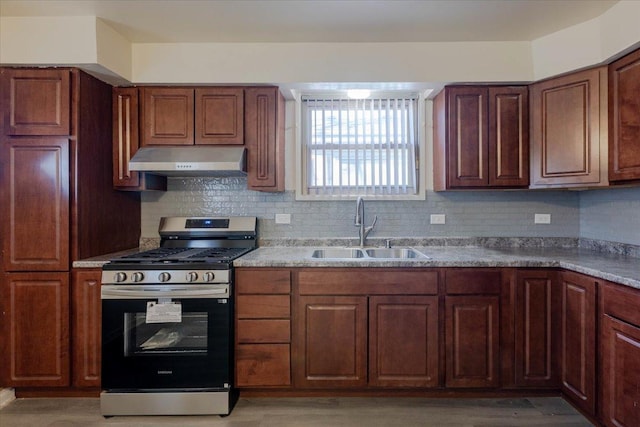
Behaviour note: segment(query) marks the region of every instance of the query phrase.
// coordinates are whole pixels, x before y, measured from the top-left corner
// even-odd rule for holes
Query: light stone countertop
[[[409,267],[511,267],[534,268],[562,268],[617,283],[640,289],[640,258],[595,252],[590,250],[574,248],[494,248],[446,246],[412,247],[431,258],[428,259],[406,259],[402,260],[362,258],[352,259],[320,259],[312,258],[312,251],[321,247],[261,247],[234,261],[234,267]]]

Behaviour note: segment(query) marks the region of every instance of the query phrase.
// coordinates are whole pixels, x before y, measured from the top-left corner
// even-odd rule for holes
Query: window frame
[[[392,98],[412,96],[417,97],[416,130],[416,143],[415,141],[417,171],[415,180],[416,194],[373,194],[361,192],[355,192],[348,194],[314,194],[307,191],[307,181],[308,177],[307,164],[307,149],[303,134],[303,96],[320,97],[336,97],[346,98],[345,92],[327,92],[306,91],[296,94],[295,101],[296,130],[295,135],[295,166],[296,176],[295,199],[309,201],[336,200],[354,200],[359,196],[366,197],[366,199],[383,201],[404,200],[425,200],[426,192],[426,155],[427,147],[426,116],[429,102],[423,92],[409,91],[396,91],[374,92],[371,97],[388,97]]]

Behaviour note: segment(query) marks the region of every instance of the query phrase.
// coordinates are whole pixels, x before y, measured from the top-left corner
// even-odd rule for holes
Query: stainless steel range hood
[[[141,147],[128,163],[131,171],[141,171],[161,175],[182,177],[207,176],[245,176],[245,147],[215,146],[195,146]]]

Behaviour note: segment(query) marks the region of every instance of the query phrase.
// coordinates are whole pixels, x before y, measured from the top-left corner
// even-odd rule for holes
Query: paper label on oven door
[[[159,303],[151,301],[147,302],[146,323],[180,323],[181,321],[182,308],[180,303],[171,302]]]

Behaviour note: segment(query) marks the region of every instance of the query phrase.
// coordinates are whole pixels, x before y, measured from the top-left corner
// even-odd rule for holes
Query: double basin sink
[[[338,248],[325,248],[321,249],[315,249],[310,257],[318,259],[404,259],[429,259],[429,257],[418,251],[412,248]]]

